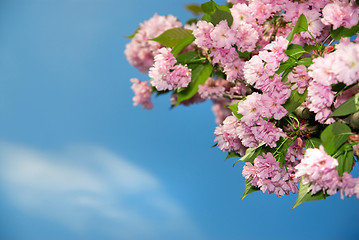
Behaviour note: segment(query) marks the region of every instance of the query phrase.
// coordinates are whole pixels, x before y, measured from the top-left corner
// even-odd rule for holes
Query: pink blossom
[[[320,13],[316,10],[307,10],[309,11],[305,11],[304,14],[307,20],[308,26],[308,30],[312,35],[312,36],[306,31],[300,33],[302,37],[310,39],[311,39],[313,35],[316,38],[320,36],[322,31],[325,26],[322,22],[320,17]]]
[[[247,82],[252,85],[255,85],[256,82],[261,80],[263,79],[267,79],[269,76],[269,74],[265,72],[264,67],[264,63],[261,58],[257,55],[254,55],[250,60],[246,62],[243,69],[244,77]]]
[[[301,138],[297,138],[288,148],[286,153],[286,157],[285,158],[287,162],[290,162],[295,164],[296,165],[298,161],[304,157],[304,151],[305,153],[304,145],[305,145]]]
[[[275,10],[274,8],[273,10],[273,5],[269,4],[265,4],[264,2],[260,1],[252,1],[249,5],[249,11],[253,17],[254,16],[255,16],[259,24],[263,24],[265,21],[266,20],[272,16],[272,14]]]
[[[323,15],[322,22],[326,25],[333,25],[333,29],[337,29],[338,27],[343,26],[346,28],[350,28],[356,25],[357,24],[359,19],[358,14],[359,14],[357,6],[351,2],[352,3],[335,1],[334,2],[326,5],[323,10],[322,9]]]
[[[310,78],[308,74],[307,69],[304,65],[301,65],[294,67],[293,71],[288,74],[288,81],[295,84],[291,87],[292,90],[297,89],[299,94],[303,94],[305,91],[309,83],[309,80]]]
[[[244,75],[243,74],[243,69],[245,62],[241,58],[237,58],[233,62],[224,65],[224,71],[227,77],[227,81],[233,82],[237,79],[242,79]]]
[[[325,58],[321,57],[315,58],[312,65],[308,68],[308,75],[313,78],[316,82],[321,84],[322,85],[330,86],[331,85],[337,83],[337,80],[335,72],[334,73],[333,68],[335,64],[335,55],[331,54],[329,54],[324,57]]]
[[[238,104],[238,113],[242,114],[243,116],[241,119],[245,124],[250,126],[257,122],[262,116],[265,111],[267,111],[262,104],[261,99],[261,95],[257,93],[252,93],[251,95],[247,96],[246,100],[240,101]]]
[[[341,180],[341,198],[344,199],[344,196],[349,197],[350,197],[355,194],[355,190],[356,184],[358,180],[358,179],[353,178],[352,175],[346,172],[344,172],[342,177]]]
[[[336,77],[339,82],[343,82],[347,85],[351,85],[358,81],[359,77],[359,45],[351,42],[341,41],[337,46],[337,51],[326,56],[332,56],[335,60],[332,66],[332,70],[335,74]]]
[[[309,101],[309,103],[307,107],[312,111],[318,114],[319,112],[319,114],[316,118],[319,122],[323,123],[327,118],[330,114],[330,107],[332,104],[334,99],[334,95],[331,90],[331,86],[325,86],[314,81],[309,83],[307,98]]]
[[[251,129],[252,128],[241,121],[240,120],[240,124],[237,127],[236,132],[237,130],[237,134],[241,140],[243,145],[246,147],[254,148],[258,146],[258,142],[255,137]]]
[[[243,3],[237,3],[239,4],[235,4],[230,10],[233,18],[233,23],[232,27],[238,28],[239,25],[244,24],[256,24],[254,16],[250,14],[248,5]]]
[[[319,149],[306,149],[304,157],[301,161],[295,168],[297,170],[296,177],[302,177],[303,184],[311,184],[310,189],[313,195],[314,194],[322,190],[326,190],[328,194],[332,195],[336,192],[339,187],[340,180],[337,171],[334,167],[338,166],[338,161],[327,154],[322,146],[320,146]]]
[[[280,169],[279,164],[273,156],[272,153],[264,153],[263,156],[259,156],[255,158],[254,163],[255,168],[256,166],[257,175],[261,178],[271,178],[275,176],[279,170]]]
[[[125,53],[126,57],[130,64],[139,69],[142,73],[146,73],[153,64],[154,57],[158,49],[162,47],[158,42],[147,40],[154,38],[158,36],[163,32],[171,28],[181,27],[182,26],[181,22],[177,20],[178,19],[171,15],[165,16],[160,16],[156,13],[153,17],[143,23],[141,23],[139,28],[134,36],[131,40],[131,42],[126,45]]]
[[[285,116],[288,112],[281,104],[284,104],[286,100],[283,101],[281,98],[276,97],[276,94],[272,95],[264,93],[261,98],[262,101],[265,108],[269,109],[262,114],[266,116],[265,117],[269,118],[273,116],[275,118],[273,119],[279,120]]]
[[[215,128],[214,134],[216,136],[214,141],[218,143],[218,148],[222,150],[223,151],[233,151],[238,152],[240,155],[244,155],[246,149],[242,144],[240,139],[236,132],[236,129],[239,124],[239,120],[234,116],[229,116],[222,122],[224,123]]]
[[[260,125],[252,127],[252,131],[255,137],[258,142],[265,142],[267,146],[272,147],[270,148],[276,147],[276,143],[280,138],[281,137],[286,137],[281,128],[277,128],[274,123],[268,121],[262,120],[261,120],[257,123]]]
[[[214,30],[214,26],[213,24],[206,21],[201,20],[197,22],[197,28],[193,30],[193,34],[195,37],[196,38],[194,42],[198,47],[205,48],[209,48],[213,47],[213,42],[210,36],[211,32]]]
[[[213,41],[213,46],[216,48],[223,48],[228,49],[232,47],[236,41],[236,34],[228,25],[227,20],[222,20],[216,25],[210,34],[210,36]]]
[[[222,124],[223,122],[227,117],[232,115],[232,109],[231,111],[228,107],[227,108],[228,104],[225,100],[225,99],[220,100],[222,101],[217,101],[213,103],[212,110],[215,116],[215,122],[218,124]]]
[[[299,179],[295,177],[294,173],[294,169],[288,166],[287,170],[279,167],[279,164],[270,152],[256,157],[254,161],[254,166],[252,163],[246,162],[243,168],[242,174],[246,180],[251,182],[252,185],[260,188],[260,190],[264,193],[267,189],[269,194],[274,193],[278,196],[288,195],[291,190],[294,194],[298,192],[298,181]]]
[[[213,58],[212,62],[214,63],[229,64],[238,59],[238,54],[235,49],[236,48],[232,47],[228,49],[218,48],[216,48],[212,49],[209,55],[209,56]]]
[[[190,69],[186,66],[180,65],[175,65],[177,62],[175,58],[172,54],[170,48],[162,48],[158,50],[158,54],[155,57],[155,61],[154,66],[150,68],[149,76],[152,80],[151,85],[155,87],[158,91],[178,89],[176,88],[180,87],[187,87],[191,79],[191,73]]]
[[[218,99],[222,98],[225,91],[225,87],[223,86],[217,86],[215,85],[215,81],[211,78],[209,79],[208,79],[204,85],[199,85],[198,88],[198,92],[202,99]]]
[[[269,50],[273,53],[277,61],[285,61],[289,58],[288,57],[283,51],[287,49],[288,43],[289,43],[287,39],[281,36],[279,37],[277,37],[276,40],[269,44],[264,47],[264,49]]]
[[[236,32],[236,44],[238,48],[239,51],[244,52],[246,51],[251,52],[256,48],[256,44],[259,38],[258,32],[254,29],[252,25],[243,23],[240,24],[236,25],[235,24],[232,28],[237,31]]]
[[[134,106],[141,104],[143,109],[152,109],[153,107],[153,105],[151,101],[151,87],[149,86],[147,81],[145,81],[141,82],[140,80],[136,78],[132,78],[130,81],[134,84],[130,88],[134,91],[135,95],[133,98]]]

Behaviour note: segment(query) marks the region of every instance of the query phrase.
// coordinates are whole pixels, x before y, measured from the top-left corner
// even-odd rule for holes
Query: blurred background
[[[127,63],[124,53],[125,45],[130,41],[124,37],[132,34],[139,24],[157,13],[161,15],[172,14],[184,22],[193,16],[184,9],[186,3],[201,3],[201,0],[150,0],[125,1],[121,0],[0,0],[0,240],[85,239],[128,239],[132,240],[177,239],[215,240],[230,239],[327,239],[355,240],[359,238],[359,201],[354,197],[341,201],[339,194],[322,201],[305,203],[294,210],[290,210],[297,196],[278,197],[257,192],[250,195],[243,201],[244,180],[241,174],[242,163],[232,167],[234,159],[225,160],[226,154],[215,148],[210,148],[213,144],[215,123],[210,102],[188,107],[181,106],[170,110],[169,94],[153,98],[155,108],[150,111],[133,106],[130,78],[149,79]]]

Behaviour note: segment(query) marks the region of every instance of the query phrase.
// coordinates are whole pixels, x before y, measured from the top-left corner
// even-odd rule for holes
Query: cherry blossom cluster
[[[217,126],[214,131],[216,145],[221,150],[235,156],[245,159],[255,151],[257,155],[250,160],[245,162],[242,173],[247,183],[257,190],[281,196],[300,192],[299,183],[308,187],[307,194],[317,194],[332,195],[340,191],[342,198],[356,195],[359,199],[359,178],[353,178],[351,174],[352,166],[346,166],[345,172],[338,170],[342,160],[334,153],[330,155],[326,152],[327,146],[322,146],[321,134],[330,124],[341,123],[347,131],[343,133],[347,138],[336,150],[344,147],[357,157],[359,153],[359,122],[353,116],[359,112],[359,107],[347,107],[348,114],[337,112],[354,97],[357,105],[359,93],[359,37],[355,38],[359,28],[359,6],[356,1],[342,0],[310,0],[306,1],[288,0],[227,0],[228,5],[217,9],[221,13],[213,18],[204,15],[215,14],[216,11],[208,12],[203,8],[203,17],[184,25],[184,30],[193,34],[191,43],[184,44],[181,52],[155,39],[167,30],[174,28],[182,28],[182,24],[173,16],[160,16],[156,14],[150,19],[141,24],[126,47],[125,54],[130,63],[148,76],[150,80],[142,81],[136,78],[131,79],[134,95],[133,103],[147,109],[153,108],[151,93],[171,92],[171,106],[183,105],[187,106],[208,100],[212,101]],[[199,69],[212,69],[211,73],[201,79]],[[321,143],[316,145],[312,141],[313,137]],[[353,32],[351,37],[339,35]],[[183,92],[191,92],[190,96],[184,96]],[[213,7],[219,7],[214,2],[210,1]],[[355,112],[351,108],[358,108]]]
[[[349,86],[357,82],[359,78],[359,48],[358,44],[350,42],[350,39],[343,39],[336,46],[336,51],[326,54],[322,57],[318,57],[313,60],[313,64],[309,68],[308,74],[312,79],[309,84],[308,89],[308,108],[312,111],[316,113],[316,120],[322,123],[324,122],[329,123],[334,122],[334,119],[327,117],[332,113],[331,109],[334,99],[334,94],[332,91],[331,85],[341,82]]]
[[[309,190],[313,194],[323,190],[326,194],[331,195],[335,194],[340,188],[341,192],[341,197],[344,198],[344,196],[350,197],[354,195],[355,187],[359,179],[354,179],[349,173],[345,172],[341,178],[338,174],[338,171],[335,169],[338,165],[338,161],[334,158],[328,155],[325,151],[323,146],[320,146],[319,149],[307,149],[304,156],[299,164],[295,167],[296,171],[295,176],[298,177],[302,177],[303,184],[310,184]]]
[[[267,153],[260,156],[256,157],[253,164],[249,162],[245,163],[242,173],[246,180],[251,182],[252,185],[259,188],[263,193],[268,189],[268,193],[274,193],[279,196],[288,195],[290,191],[293,193],[298,193],[298,184],[299,178],[295,176],[295,169],[291,166],[283,167],[281,168],[278,161],[273,157],[272,153]]]
[[[133,84],[130,88],[134,91],[135,95],[133,98],[134,105],[143,105],[141,106],[145,109],[152,109],[154,106],[151,101],[151,87],[149,86],[147,81],[142,81],[142,82],[138,79],[137,78],[133,78],[130,80]]]
[[[181,27],[182,23],[178,19],[171,15],[165,16],[160,16],[156,13],[152,18],[140,24],[140,26],[131,40],[131,42],[126,45],[125,54],[130,64],[137,68],[141,72],[146,74],[151,66],[153,65],[154,57],[157,53],[157,50],[161,48],[161,44],[154,41],[147,41],[156,37],[164,31],[172,28]]]
[[[171,48],[162,48],[158,50],[158,54],[155,56],[154,61],[155,61],[153,67],[150,68],[149,73],[149,77],[152,79],[151,84],[153,86],[159,91],[169,90],[173,90],[182,87],[187,87],[191,79],[191,73],[188,67],[180,64],[176,65],[177,61],[171,52]]]

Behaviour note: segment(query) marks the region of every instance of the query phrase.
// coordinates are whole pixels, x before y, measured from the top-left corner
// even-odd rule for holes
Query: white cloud
[[[183,208],[166,194],[165,188],[157,178],[147,171],[104,149],[96,146],[72,146],[62,153],[50,153],[21,146],[0,143],[0,178],[3,183],[3,191],[16,208],[34,216],[44,218],[51,222],[64,226],[72,231],[86,235],[95,232],[108,238],[123,239],[203,239],[202,235],[189,216]]]

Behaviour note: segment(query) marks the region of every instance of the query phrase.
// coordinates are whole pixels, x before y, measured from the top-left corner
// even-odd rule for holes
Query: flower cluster
[[[359,196],[359,178],[352,178],[351,171],[359,151],[359,41],[359,6],[355,1],[343,0],[310,0],[306,1],[286,0],[228,0],[228,5],[218,5],[213,0],[198,6],[203,17],[188,22],[180,31],[165,31],[171,28],[181,28],[182,24],[173,16],[155,16],[141,25],[126,48],[125,53],[130,63],[149,76],[150,80],[142,82],[133,78],[134,105],[140,104],[147,109],[152,108],[150,93],[171,92],[171,103],[174,108],[180,104],[186,106],[211,100],[217,126],[214,131],[216,145],[230,157],[234,156],[245,162],[242,173],[250,190],[259,190],[281,196],[299,192],[300,196],[307,195],[297,200],[296,206],[311,199],[311,195],[319,193],[316,197],[331,195],[340,192],[342,197]]]
[[[160,16],[156,13],[152,18],[145,22],[140,24],[140,27],[136,31],[130,43],[126,44],[125,54],[130,64],[137,68],[140,72],[146,73],[153,64],[153,59],[156,54],[158,49],[162,47],[158,42],[152,41],[147,40],[155,38],[159,35],[165,30],[182,26],[182,23],[176,19],[173,15],[164,16]]]
[[[268,153],[261,156],[256,157],[254,161],[254,166],[251,162],[246,162],[243,169],[242,174],[248,182],[250,180],[252,185],[258,187],[264,193],[268,189],[268,193],[274,193],[279,196],[288,195],[290,191],[293,193],[298,193],[298,180],[299,178],[295,176],[295,172],[293,167],[281,168],[278,161],[273,157],[272,153]]]
[[[340,189],[342,193],[342,199],[344,196],[351,197],[354,193],[354,189],[356,185],[357,180],[352,178],[350,174],[344,171],[343,177],[340,177],[336,168],[338,165],[338,161],[326,153],[323,146],[320,146],[319,149],[307,149],[304,156],[299,164],[295,167],[296,171],[296,177],[302,177],[303,184],[310,184],[308,191],[311,191],[311,194],[314,194],[320,191],[324,191],[327,195],[333,195]]]
[[[188,67],[180,64],[176,65],[177,62],[176,59],[171,52],[171,48],[162,48],[158,50],[158,54],[155,56],[154,61],[155,61],[153,67],[150,68],[149,73],[149,77],[152,79],[151,84],[153,86],[159,91],[169,90],[173,90],[182,87],[187,87],[191,79],[191,73]]]
[[[153,105],[151,101],[151,88],[146,81],[141,82],[140,80],[136,78],[132,78],[131,81],[133,84],[130,88],[134,91],[135,95],[133,98],[134,105],[143,105],[141,106],[145,109],[152,109],[153,107]]]

